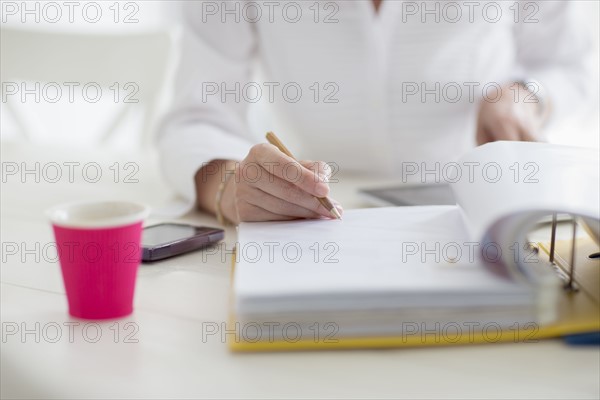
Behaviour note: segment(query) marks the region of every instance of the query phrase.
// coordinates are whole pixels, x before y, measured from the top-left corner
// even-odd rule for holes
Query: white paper
[[[458,203],[466,212],[470,229],[474,236],[481,237],[491,225],[502,217],[530,212],[562,212],[580,215],[596,220],[600,219],[600,167],[598,150],[540,143],[522,142],[495,142],[480,147],[470,152],[458,161],[465,173],[467,166],[471,165],[473,170],[471,181],[465,175],[457,182],[451,185]],[[501,173],[498,178],[496,172]]]
[[[506,295],[510,293],[525,293],[526,289],[512,282],[498,278],[482,268],[478,255],[477,242],[467,236],[458,206],[435,206],[368,209],[346,211],[343,220],[310,220],[287,222],[243,223],[239,228],[238,263],[235,270],[234,289],[238,311],[256,312],[260,308],[275,310],[287,308],[308,309],[332,308],[339,309],[436,306],[463,306],[475,304],[522,302],[523,298]],[[470,248],[474,248],[473,255],[465,253]],[[462,254],[456,257],[458,248],[462,248]],[[273,298],[279,298],[279,302],[272,302]]]

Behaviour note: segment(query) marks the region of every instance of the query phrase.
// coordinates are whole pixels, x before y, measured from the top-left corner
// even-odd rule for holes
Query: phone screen
[[[449,185],[445,184],[424,184],[422,185],[410,185],[396,187],[370,190],[363,190],[363,193],[380,200],[386,203],[386,205],[403,206],[432,205],[455,205],[456,201]]]
[[[143,247],[152,247],[161,244],[174,242],[195,236],[207,232],[214,231],[214,228],[196,227],[184,225],[172,224],[163,224],[159,225],[153,226],[144,229],[142,235],[142,243]]]

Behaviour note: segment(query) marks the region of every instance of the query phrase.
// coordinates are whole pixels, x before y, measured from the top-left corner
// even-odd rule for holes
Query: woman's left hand
[[[499,100],[495,101],[497,97],[490,91],[488,99],[482,100],[478,114],[476,138],[478,145],[500,140],[517,141],[539,141],[539,133],[547,115],[537,97],[520,83],[514,84],[502,87]]]

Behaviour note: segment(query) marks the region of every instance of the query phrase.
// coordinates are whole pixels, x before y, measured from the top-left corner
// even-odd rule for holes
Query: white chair
[[[126,82],[135,83],[126,88],[131,93],[139,88],[133,97],[139,102],[133,103],[118,102],[120,109],[100,135],[100,143],[108,143],[116,130],[134,108],[142,109],[142,123],[136,139],[140,145],[145,146],[151,143],[152,134],[164,102],[164,95],[169,75],[172,46],[171,36],[167,31],[126,34],[89,34],[65,32],[60,33],[54,32],[15,29],[2,27],[1,32],[1,49],[0,72],[3,91],[7,82],[55,82],[61,85],[65,82],[75,82],[83,84],[92,82],[107,90],[103,93],[115,94],[110,90],[117,81],[122,88]],[[19,109],[14,96],[6,96],[2,93],[3,105],[24,138],[29,141],[33,136],[31,120],[32,115]]]

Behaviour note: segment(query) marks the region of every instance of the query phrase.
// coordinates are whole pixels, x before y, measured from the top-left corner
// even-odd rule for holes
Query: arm
[[[182,26],[179,60],[176,75],[173,106],[164,121],[159,134],[159,146],[163,171],[172,187],[191,204],[195,202],[197,194],[195,176],[199,170],[215,160],[242,160],[252,145],[246,121],[247,106],[246,102],[221,101],[221,87],[232,88],[238,83],[249,82],[252,75],[251,65],[255,50],[254,30],[242,19],[240,23],[222,24],[219,15],[207,15],[205,2],[181,2],[176,5],[176,22]],[[207,192],[213,186],[207,182]],[[206,204],[198,199],[197,204]]]
[[[285,156],[274,146],[254,143],[250,138],[246,117],[248,110],[247,102],[235,98],[235,94],[222,95],[223,89],[231,90],[237,86],[243,86],[253,78],[251,67],[257,46],[254,29],[243,19],[236,23],[230,16],[228,23],[223,23],[219,14],[206,13],[208,7],[221,7],[223,3],[207,2],[182,2],[179,18],[183,25],[182,50],[175,92],[175,103],[162,128],[159,142],[163,169],[169,181],[180,194],[200,209],[216,214],[218,206],[223,217],[232,222],[329,217],[329,212],[314,197],[327,195],[329,188],[326,182],[328,172],[324,163],[306,162],[299,163]],[[235,177],[222,186],[228,169],[234,171]],[[286,168],[289,164],[296,168]]]

